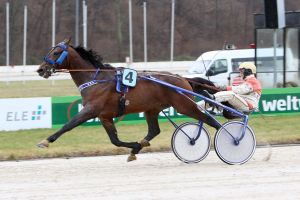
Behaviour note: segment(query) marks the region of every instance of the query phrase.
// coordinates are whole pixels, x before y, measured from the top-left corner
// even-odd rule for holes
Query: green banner
[[[265,89],[263,90],[263,94],[260,100],[259,107],[260,112],[264,114],[280,114],[299,113],[300,111],[300,88],[279,88],[275,89]]]
[[[55,128],[55,126],[60,126],[64,124],[70,120],[73,117],[83,108],[82,104],[81,97],[77,96],[74,96],[70,97],[53,97],[52,100],[52,124]],[[144,113],[135,113],[133,114],[129,114],[121,118],[115,118],[114,121],[116,122],[121,120],[125,122],[128,122],[133,121],[138,123],[138,121],[145,122],[145,118]],[[182,118],[186,118],[186,116],[180,114],[172,107],[165,109],[164,112],[173,119]],[[97,125],[101,124],[100,120],[97,118],[90,120],[83,124],[85,126],[93,125]],[[166,119],[166,118],[163,113],[159,113],[159,119]]]
[[[259,112],[263,114],[269,114],[271,115],[275,114],[279,114],[300,113],[300,88],[278,88],[276,89],[264,89],[259,105]],[[75,115],[83,108],[82,105],[81,97],[77,96],[70,97],[52,97],[52,126],[60,126],[64,124]],[[127,122],[131,121],[135,123],[141,122],[145,122],[144,113],[137,113],[131,114],[125,116],[121,121]],[[186,118],[186,116],[177,113],[175,109],[171,107],[172,108],[164,109],[165,113],[173,119]],[[100,121],[96,118],[88,121],[82,125],[86,126],[91,125],[99,125]],[[165,117],[161,112],[160,114],[159,119],[165,119]],[[115,118],[115,122],[120,120],[119,118]]]

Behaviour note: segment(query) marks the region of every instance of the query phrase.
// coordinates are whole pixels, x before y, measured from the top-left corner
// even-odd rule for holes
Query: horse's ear
[[[71,41],[71,37],[68,38],[70,39],[65,39],[64,42],[65,44],[70,45]]]

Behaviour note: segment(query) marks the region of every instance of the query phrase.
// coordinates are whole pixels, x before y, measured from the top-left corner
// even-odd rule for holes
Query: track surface
[[[179,200],[184,199],[188,200],[199,199],[209,200],[213,199],[248,200],[258,199],[265,200],[295,200],[300,199],[300,146],[289,146],[286,147],[258,148],[252,159],[247,164],[231,166],[225,164],[217,158],[216,154],[212,151],[205,160],[200,163],[189,165],[182,163],[171,153],[158,153],[142,154],[138,156],[138,160],[130,163],[126,163],[127,156],[112,156],[63,159],[53,159],[15,162],[0,162],[0,199],[15,199],[34,200],[39,199],[48,200],[92,200],[96,199],[137,200],[155,199],[160,200],[166,199]],[[271,151],[271,158],[266,161]]]

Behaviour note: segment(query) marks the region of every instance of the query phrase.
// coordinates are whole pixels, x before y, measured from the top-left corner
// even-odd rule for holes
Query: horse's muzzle
[[[43,76],[43,75],[45,72],[45,70],[41,68],[39,68],[36,72],[40,75],[38,76]]]
[[[52,68],[42,67],[40,67],[37,71],[37,72],[39,75],[40,76],[47,79],[48,78],[51,76],[54,71]]]

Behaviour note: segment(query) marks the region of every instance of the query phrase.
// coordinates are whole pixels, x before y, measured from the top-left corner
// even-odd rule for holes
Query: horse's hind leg
[[[106,131],[111,141],[111,143],[115,145],[115,146],[122,147],[132,148],[132,152],[130,156],[128,157],[128,161],[136,160],[135,152],[137,152],[138,153],[142,148],[140,143],[136,142],[123,142],[119,140],[117,133],[117,131],[113,122],[113,119],[107,119],[101,118],[101,120],[102,124]]]
[[[180,113],[188,116],[201,121],[213,127],[218,130],[221,126],[219,123],[217,123],[215,119],[214,119],[210,116],[204,113],[199,110],[196,104],[193,100],[189,98],[185,95],[180,95],[180,97],[175,99],[173,102],[172,106]]]
[[[160,133],[160,130],[158,120],[158,115],[160,111],[154,110],[156,111],[151,111],[145,112],[145,114],[148,126],[148,133],[144,139],[143,140],[142,139],[140,143],[143,149],[144,146],[145,147],[150,146],[150,144],[149,142],[156,136]]]
[[[128,158],[128,162],[129,161],[137,159],[135,155],[139,153],[142,148],[145,147],[150,146],[150,141],[161,132],[160,131],[158,120],[158,115],[160,111],[161,110],[151,110],[153,111],[149,111],[145,112],[145,114],[148,126],[148,133],[145,138],[140,141],[140,148],[133,148],[131,152],[131,154]]]

